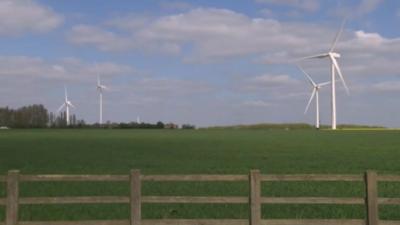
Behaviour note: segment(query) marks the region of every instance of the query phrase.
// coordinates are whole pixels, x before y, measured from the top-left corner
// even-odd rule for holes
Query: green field
[[[259,169],[265,174],[327,173],[350,174],[360,174],[369,169],[376,170],[380,173],[400,174],[400,131],[324,131],[318,132],[309,130],[287,131],[245,130],[195,130],[191,131],[177,130],[0,130],[0,173],[5,174],[8,169],[19,169],[24,174],[128,174],[130,169],[140,169],[145,174],[247,174],[251,168]],[[19,217],[24,220],[101,219],[127,219],[129,215],[129,206],[123,205],[23,206]],[[144,204],[143,212],[144,218],[248,218],[248,205]],[[263,182],[263,196],[330,196],[357,197],[365,195],[362,183],[330,182]],[[21,196],[129,195],[129,183],[43,183],[25,184],[21,185]],[[144,195],[200,195],[219,196],[224,195],[247,196],[248,184],[240,182],[233,183],[167,182],[146,182],[143,186]],[[263,218],[364,218],[364,208],[360,206],[309,205],[263,205]],[[400,183],[379,183],[379,195],[383,197],[400,197]],[[400,206],[381,207],[381,219],[400,219]],[[4,186],[0,188],[0,195],[5,196]],[[4,208],[0,213],[0,219],[4,219]]]

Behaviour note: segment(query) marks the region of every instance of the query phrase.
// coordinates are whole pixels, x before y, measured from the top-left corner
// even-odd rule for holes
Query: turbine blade
[[[99,70],[97,62],[95,62],[95,68],[97,76],[97,85],[100,86],[101,86],[101,84]]]
[[[311,95],[307,105],[305,109],[304,114],[306,114],[309,108],[314,97],[316,93],[316,88],[313,88],[313,91]]]
[[[65,98],[66,102],[68,98],[67,94],[67,90],[66,85],[64,85],[65,93]]]
[[[342,33],[347,20],[346,17],[342,22],[340,29],[337,33],[332,44],[331,49],[330,47],[330,52],[333,52],[337,44],[338,40],[339,40]]]
[[[324,58],[329,56],[329,54],[327,53],[321,53],[323,54],[319,54],[310,56],[303,57],[296,60],[297,61],[301,61],[309,59]]]
[[[57,112],[59,112],[65,107],[65,103],[64,103],[58,108]]]
[[[344,86],[347,93],[348,94],[349,94],[349,90],[344,79],[343,75],[336,59],[331,55],[330,56],[330,57],[335,68],[338,73],[339,77],[342,82],[342,83]]]
[[[321,87],[331,84],[330,80],[329,82],[324,82],[317,85]]]
[[[306,71],[305,73],[305,70],[299,65],[297,65],[299,69],[304,73],[302,74],[305,74],[310,83],[313,87],[314,87],[318,86],[316,84],[312,79]]]
[[[68,102],[68,105],[74,108],[77,108],[70,102]]]

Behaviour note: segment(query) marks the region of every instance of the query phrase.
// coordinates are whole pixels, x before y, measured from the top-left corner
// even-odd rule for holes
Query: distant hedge
[[[284,123],[280,124],[270,123],[263,123],[259,124],[240,125],[224,126],[215,126],[203,128],[204,129],[264,129],[269,130],[267,129],[276,130],[289,130],[310,129],[315,129],[315,127],[316,126],[305,123]],[[386,127],[378,126],[359,125],[353,124],[342,124],[337,126],[338,129],[351,128],[384,128]],[[328,129],[331,127],[328,125],[323,125],[322,124],[321,129]]]

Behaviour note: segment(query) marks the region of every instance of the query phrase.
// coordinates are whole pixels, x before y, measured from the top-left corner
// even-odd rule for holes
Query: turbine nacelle
[[[100,93],[101,92],[104,90],[108,90],[108,88],[106,86],[102,85],[97,85],[97,89]]]
[[[108,88],[104,85],[101,84],[100,77],[101,76],[97,75],[97,86],[96,86],[98,91],[102,93],[104,90],[108,90]]]
[[[339,58],[342,56],[338,53],[334,52],[331,52],[328,54],[335,58]]]
[[[70,102],[72,101],[66,101],[66,105],[70,106],[74,108],[76,107]]]
[[[58,112],[60,112],[63,108],[67,108],[70,107],[76,108],[72,103],[72,102],[68,100],[68,95],[66,86],[64,86],[65,92],[65,99],[63,104],[59,107]]]

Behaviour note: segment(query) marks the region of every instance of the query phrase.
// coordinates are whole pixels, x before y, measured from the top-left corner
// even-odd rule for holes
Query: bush
[[[195,125],[187,124],[183,124],[182,127],[182,129],[196,129]]]

